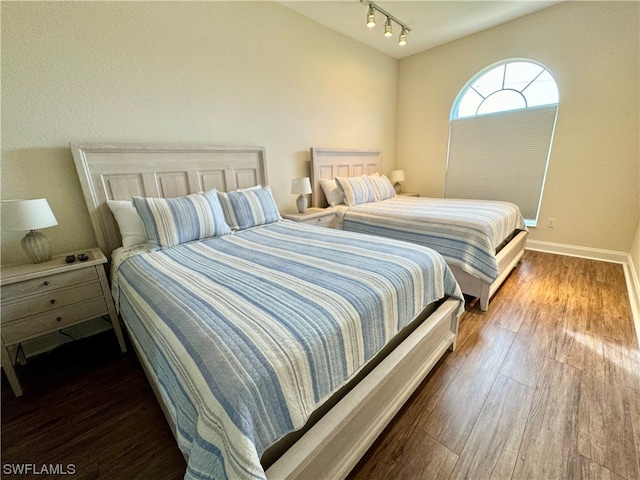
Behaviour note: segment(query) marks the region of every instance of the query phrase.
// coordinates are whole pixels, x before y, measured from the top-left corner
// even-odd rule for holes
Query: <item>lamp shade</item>
[[[310,181],[309,177],[301,177],[292,179],[291,188],[291,193],[294,194],[301,194],[299,195],[311,194],[312,192]]]
[[[403,170],[393,170],[395,171],[391,171],[390,176],[389,178],[392,183],[395,183],[405,181],[405,177],[404,172]]]
[[[23,231],[40,229],[54,226],[58,223],[46,199],[21,200],[15,200],[3,202],[1,211],[2,217],[2,229],[8,231]]]

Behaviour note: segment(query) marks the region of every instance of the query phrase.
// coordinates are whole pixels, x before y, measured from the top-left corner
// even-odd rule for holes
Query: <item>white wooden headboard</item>
[[[326,198],[320,184],[320,179],[333,179],[338,176],[345,177],[352,177],[367,174],[372,174],[380,171],[381,163],[381,152],[377,150],[340,149],[324,148],[317,148],[311,147],[311,172],[312,194],[312,207],[324,208],[328,206]]]
[[[265,151],[263,147],[183,145],[70,143],[71,149],[98,245],[109,258],[112,251],[122,244],[116,222],[107,205],[106,200],[131,200],[132,196],[157,197],[175,197],[212,189],[227,191],[259,185],[268,185]]]

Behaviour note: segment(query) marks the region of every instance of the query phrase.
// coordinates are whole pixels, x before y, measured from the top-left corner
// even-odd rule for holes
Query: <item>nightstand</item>
[[[402,196],[413,197],[419,197],[419,193],[415,192],[402,192],[396,195]]]
[[[282,217],[286,219],[313,225],[325,227],[332,227],[334,216],[334,211],[329,208],[308,208],[304,213],[292,212],[282,214]]]
[[[15,395],[20,397],[23,393],[7,348],[35,338],[103,316],[109,316],[122,352],[127,351],[118,317],[114,306],[104,268],[107,259],[99,248],[92,248],[84,251],[88,256],[88,260],[82,262],[77,259],[72,263],[65,263],[65,255],[57,256],[45,263],[19,265],[2,268],[0,281],[1,289],[1,362]]]

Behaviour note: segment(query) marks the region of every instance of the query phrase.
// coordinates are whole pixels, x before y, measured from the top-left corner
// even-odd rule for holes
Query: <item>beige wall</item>
[[[530,239],[625,252],[630,251],[640,218],[640,202],[638,180],[640,160],[639,47],[640,4],[636,2],[566,2],[508,23],[401,60],[399,64],[396,167],[404,169],[408,179],[406,188],[431,196],[441,196],[444,190],[449,114],[454,98],[467,81],[486,66],[505,59],[520,57],[532,59],[546,65],[555,76],[560,94],[558,118],[540,215],[540,227],[531,230]],[[545,228],[547,217],[556,217],[556,228]]]
[[[541,213],[541,227],[531,230],[531,239],[629,252],[639,268],[638,238],[640,202],[638,180],[640,176],[638,60],[639,3],[635,2],[568,2],[397,62],[272,2],[146,2],[108,3],[80,2],[2,2],[2,144],[1,199],[48,197],[60,225],[46,230],[57,253],[94,246],[95,242],[67,142],[74,141],[203,143],[264,145],[267,150],[270,180],[280,209],[293,209],[294,197],[288,193],[290,177],[308,174],[308,147],[313,146],[380,148],[384,153],[384,169],[405,168],[408,180],[405,188],[433,196],[443,195],[449,112],[454,98],[467,80],[484,67],[505,58],[527,57],[545,64],[554,73],[560,89],[559,116]],[[18,242],[24,233],[2,232],[2,264],[26,261]],[[557,218],[556,229],[543,228],[547,217]]]
[[[45,230],[57,253],[81,250],[95,243],[68,142],[160,142],[266,146],[269,179],[281,210],[294,208],[295,197],[289,194],[290,178],[308,174],[308,148],[314,146],[375,148],[384,151],[384,170],[391,170],[394,163],[396,108],[397,79],[397,61],[315,23],[275,3],[255,2],[104,2],[66,2],[62,3],[2,2],[2,199],[47,197],[60,225]],[[2,264],[27,261],[18,243],[24,233],[2,233]]]

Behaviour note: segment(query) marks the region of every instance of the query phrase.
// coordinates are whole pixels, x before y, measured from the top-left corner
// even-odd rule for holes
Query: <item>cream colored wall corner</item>
[[[522,57],[542,62],[554,75],[560,92],[558,118],[540,215],[540,227],[530,230],[530,240],[628,253],[640,218],[640,203],[638,195],[640,110],[638,80],[640,76],[639,61],[640,4],[636,2],[565,2],[502,25],[401,60],[399,64],[398,101],[397,168],[403,168],[407,176],[406,189],[430,196],[443,196],[450,110],[455,97],[468,80],[485,67],[501,60]],[[555,228],[545,228],[548,216],[557,219]]]
[[[45,230],[57,253],[80,250],[96,244],[69,147],[68,142],[144,142],[266,146],[269,177],[279,208],[284,211],[294,209],[295,196],[290,195],[290,179],[309,174],[309,147],[381,148],[385,172],[392,169],[395,159],[396,98],[398,61],[315,23],[275,2],[2,2],[2,54],[2,199],[47,197],[60,225]],[[25,232],[2,232],[2,264],[28,261],[18,243]]]

